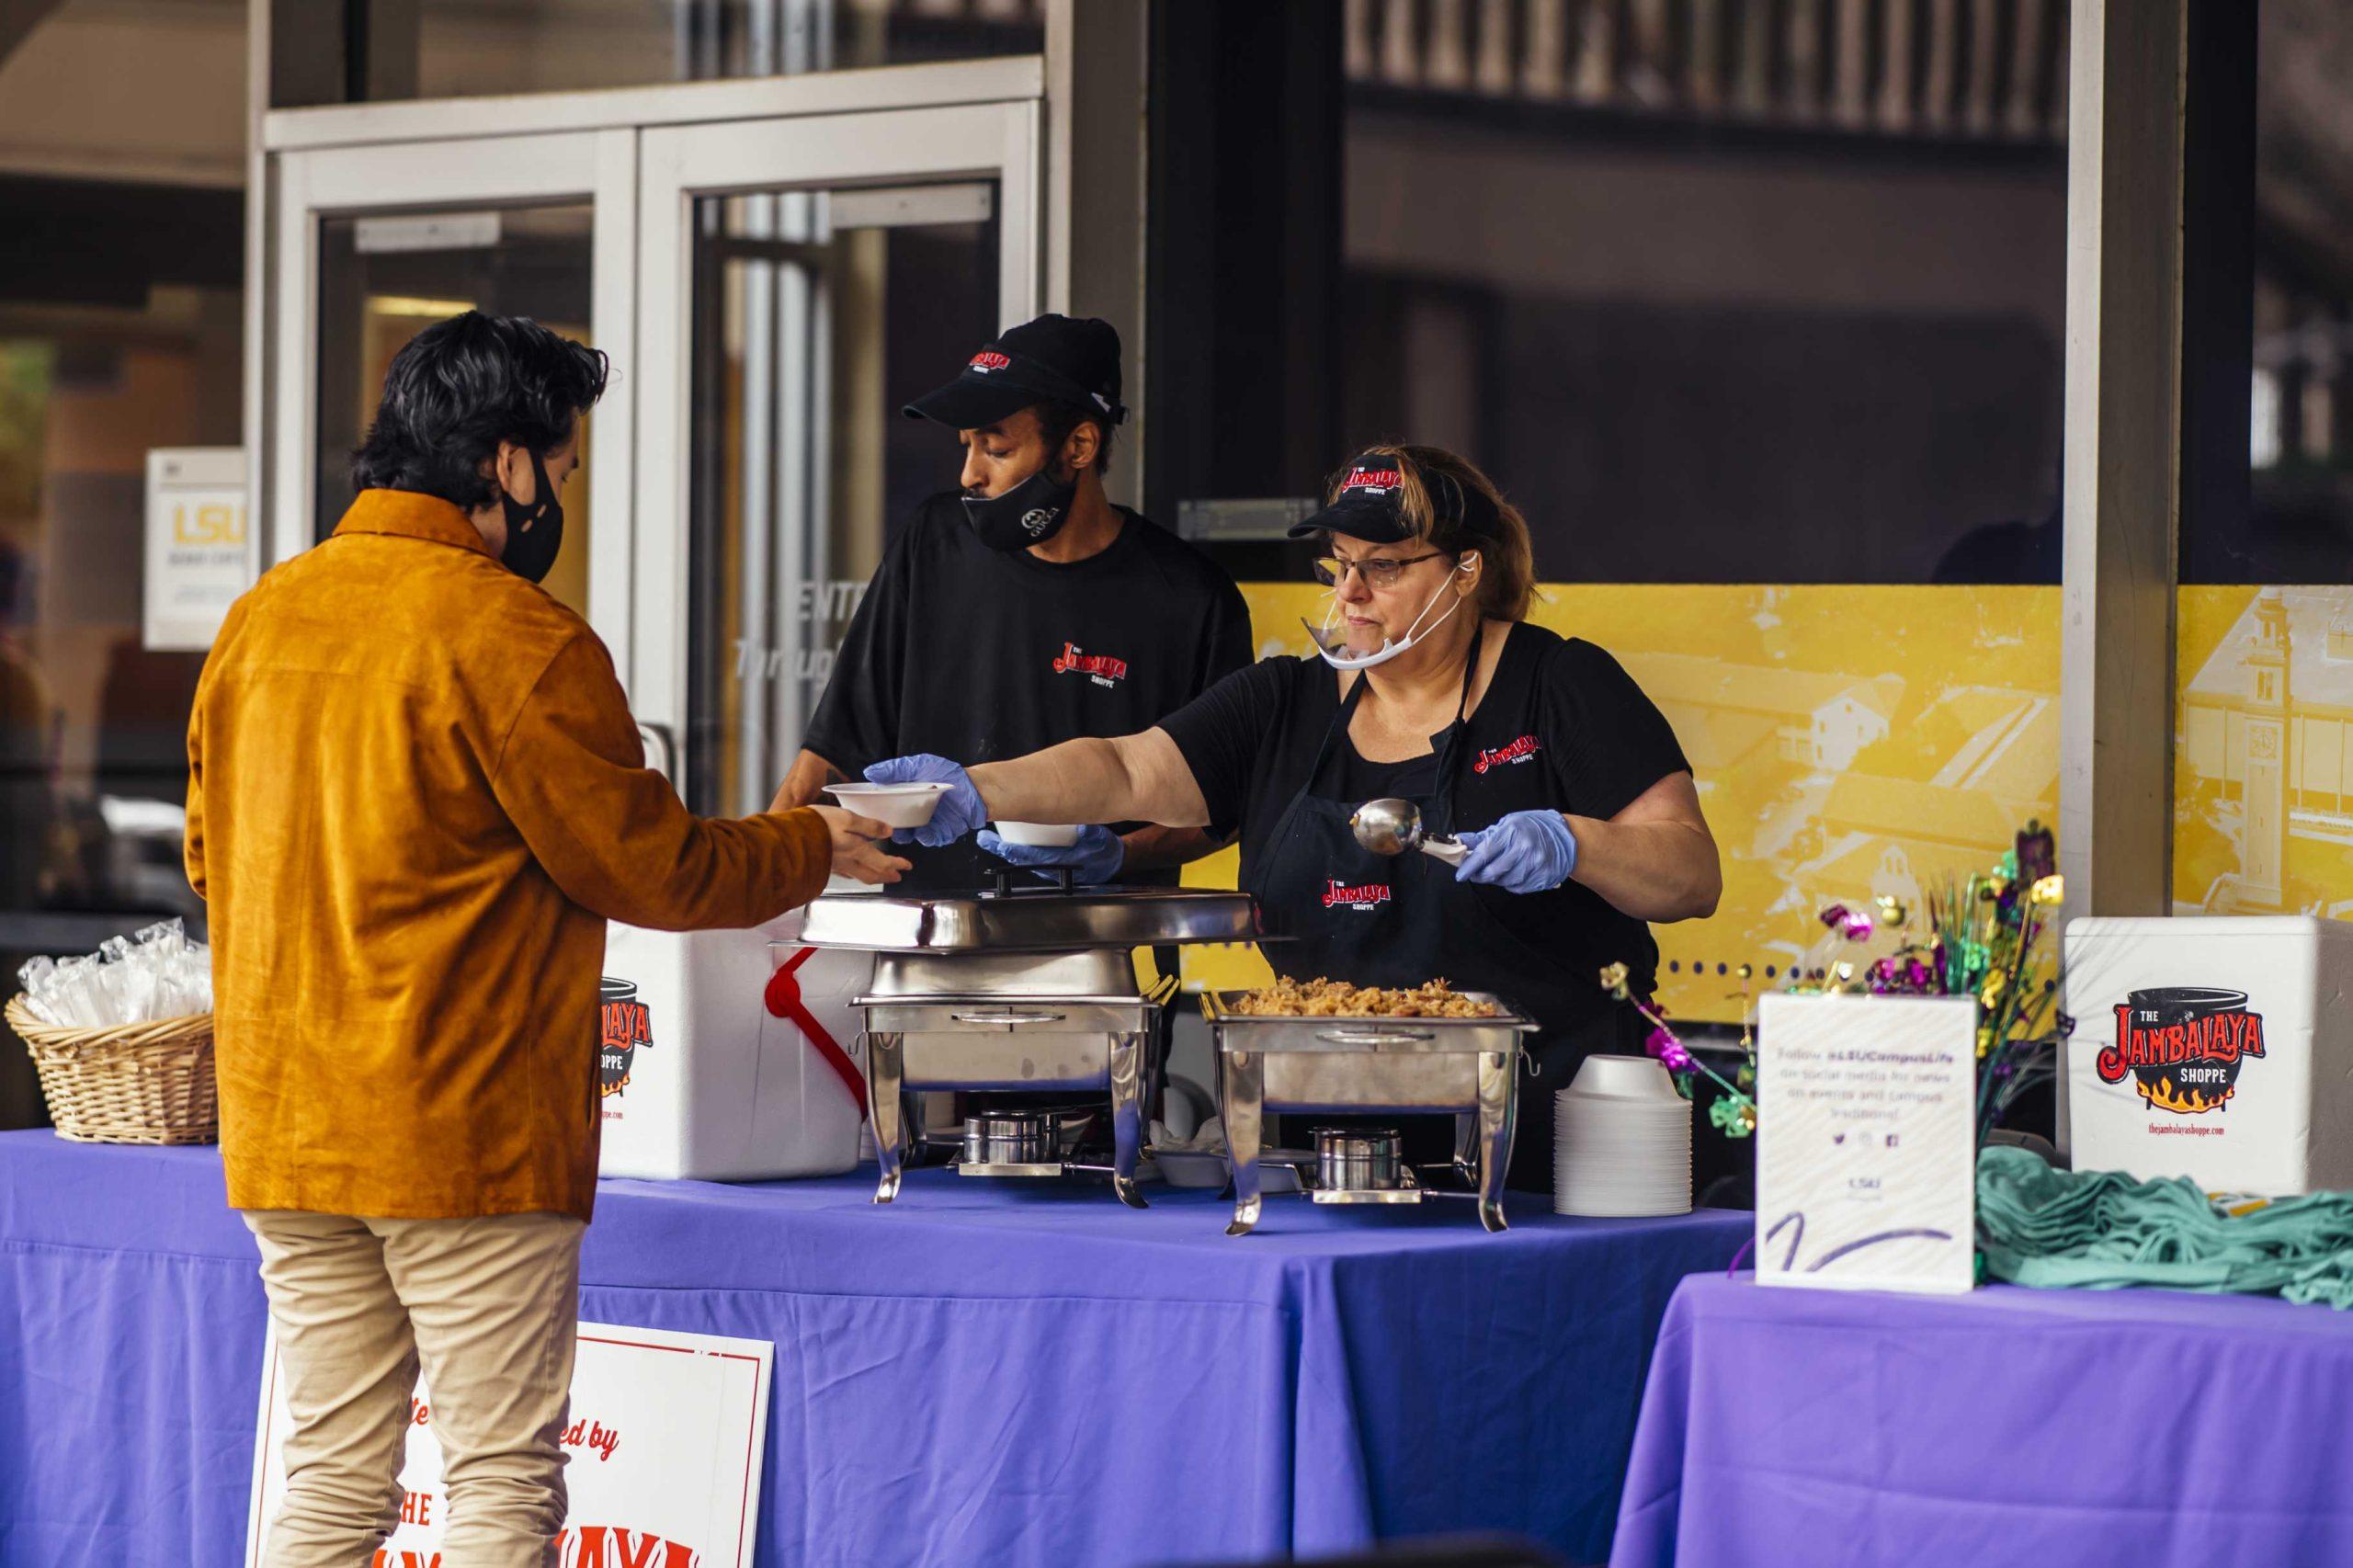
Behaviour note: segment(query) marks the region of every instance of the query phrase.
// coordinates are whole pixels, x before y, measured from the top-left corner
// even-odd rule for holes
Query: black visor
[[[1288,530],[1289,538],[1301,539],[1326,533],[1346,535],[1372,544],[1395,544],[1415,537],[1403,510],[1403,476],[1394,458],[1369,452],[1352,461],[1332,501],[1323,509]],[[1465,534],[1492,539],[1499,533],[1499,521],[1491,500],[1483,494],[1460,485],[1449,474],[1428,475],[1425,482],[1435,514],[1434,540]]]

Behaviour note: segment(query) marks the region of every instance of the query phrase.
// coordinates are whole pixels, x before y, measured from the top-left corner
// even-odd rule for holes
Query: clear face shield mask
[[[1451,573],[1417,613],[1402,641],[1384,638],[1381,649],[1365,654],[1348,652],[1344,632],[1335,632],[1331,622],[1339,607],[1336,583],[1328,602],[1322,627],[1301,620],[1320,656],[1332,667],[1344,671],[1360,670],[1381,665],[1402,654],[1444,624],[1468,596],[1459,595],[1426,630],[1420,625],[1425,615],[1455,586]],[[1466,573],[1474,570],[1479,557],[1473,551],[1460,558],[1452,572]]]

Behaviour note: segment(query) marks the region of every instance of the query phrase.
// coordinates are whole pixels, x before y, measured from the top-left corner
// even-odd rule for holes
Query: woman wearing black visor
[[[993,819],[1064,823],[1134,820],[1240,833],[1242,882],[1283,940],[1263,949],[1279,974],[1404,988],[1441,976],[1459,989],[1500,993],[1540,1023],[1531,1051],[1540,1073],[1517,1137],[1510,1185],[1544,1191],[1552,1184],[1551,1092],[1565,1085],[1589,1052],[1641,1050],[1643,1026],[1599,984],[1604,967],[1623,962],[1638,993],[1654,983],[1657,951],[1646,923],[1706,916],[1721,894],[1720,862],[1685,758],[1665,718],[1606,652],[1525,622],[1534,574],[1527,523],[1469,461],[1434,447],[1382,446],[1360,453],[1330,485],[1325,509],[1291,531],[1323,541],[1317,574],[1333,590],[1314,658],[1274,657],[1230,676],[1151,730],[1115,740],[1082,740],[960,773],[918,841],[945,844]],[[1358,846],[1348,821],[1360,803],[1390,796],[1416,803],[1427,833],[1457,835],[1470,850],[1458,868],[1420,854],[1386,858]],[[897,758],[869,777],[939,777],[936,759]]]

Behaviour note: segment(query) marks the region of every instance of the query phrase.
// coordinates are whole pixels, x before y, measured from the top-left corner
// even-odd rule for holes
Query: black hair
[[[426,328],[399,351],[391,364],[377,416],[351,461],[354,489],[383,488],[426,494],[471,511],[495,503],[501,489],[482,469],[505,440],[543,458],[571,437],[580,414],[595,404],[605,392],[609,369],[607,356],[520,316],[494,316],[471,311]]]
[[[1051,460],[1057,459],[1068,437],[1081,423],[1095,423],[1099,437],[1095,469],[1098,475],[1108,473],[1113,444],[1114,426],[1110,419],[1100,411],[1076,402],[1049,401],[1036,404],[1034,409]]]
[[[0,629],[15,622],[20,611],[18,601],[29,574],[24,551],[12,541],[0,538]]]

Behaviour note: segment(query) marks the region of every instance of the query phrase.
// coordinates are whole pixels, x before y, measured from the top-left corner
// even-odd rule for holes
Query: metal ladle
[[[1349,824],[1357,842],[1369,852],[1393,857],[1416,848],[1448,865],[1460,867],[1469,849],[1451,835],[1426,835],[1417,806],[1407,801],[1392,797],[1366,801],[1350,816]]]

